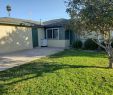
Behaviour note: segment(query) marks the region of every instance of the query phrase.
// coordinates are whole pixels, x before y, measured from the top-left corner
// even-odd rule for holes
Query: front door
[[[37,28],[32,28],[32,38],[33,44],[33,48],[38,47],[38,32]]]

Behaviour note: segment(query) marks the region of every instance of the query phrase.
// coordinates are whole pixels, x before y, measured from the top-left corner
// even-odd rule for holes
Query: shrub
[[[80,49],[78,48],[82,48],[82,41],[78,40],[76,40],[76,41],[72,43],[72,47],[75,48]]]
[[[85,49],[91,50],[95,50],[98,49],[98,45],[93,41],[91,40],[93,39],[87,39],[84,44]]]

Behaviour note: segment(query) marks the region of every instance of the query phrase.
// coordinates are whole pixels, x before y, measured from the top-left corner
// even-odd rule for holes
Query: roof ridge
[[[27,19],[19,18],[7,17],[0,17],[0,19],[4,18],[11,19],[20,20],[23,21],[21,20],[25,21],[28,21],[39,22],[39,21]]]
[[[44,21],[45,22],[49,21],[60,20],[69,20],[65,18],[58,18],[60,19],[55,19]]]

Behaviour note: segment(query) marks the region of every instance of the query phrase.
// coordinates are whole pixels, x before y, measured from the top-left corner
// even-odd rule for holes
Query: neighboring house
[[[71,36],[71,32],[66,30],[66,23],[69,21],[65,19],[59,19],[47,21],[40,24],[40,22],[28,20],[18,19],[14,18],[10,18],[4,17],[5,18],[0,18],[0,54],[3,53],[5,53],[17,51],[27,49],[31,49],[37,47],[41,47],[42,41],[43,39],[47,39],[48,45],[48,47],[62,47],[66,48],[70,46]]]

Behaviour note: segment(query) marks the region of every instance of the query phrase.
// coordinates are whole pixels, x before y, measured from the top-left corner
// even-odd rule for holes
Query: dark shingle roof
[[[63,26],[67,24],[68,22],[68,20],[66,19],[60,18],[62,19],[56,19],[43,22],[44,26],[49,27],[59,26]]]
[[[40,22],[36,21],[28,20],[13,18],[5,17],[1,17],[3,18],[0,18],[0,24],[6,24],[11,25],[15,25],[28,26],[38,26],[39,25],[40,27]]]
[[[15,18],[3,17],[1,18],[0,19],[0,24],[13,25],[26,26],[30,26],[30,27],[34,26],[41,27],[60,27],[66,25],[68,22],[68,20],[66,19],[61,18],[63,19],[57,19],[46,21],[41,24],[39,23],[41,22],[36,21],[21,19]]]

